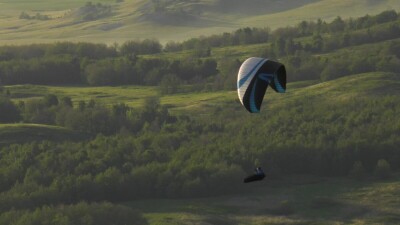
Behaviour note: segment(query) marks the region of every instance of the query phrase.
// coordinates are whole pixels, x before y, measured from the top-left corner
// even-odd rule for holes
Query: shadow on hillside
[[[250,15],[251,16],[276,13],[297,8],[312,3],[317,2],[322,0],[250,0],[245,1],[241,0],[218,0],[211,3],[199,1],[167,0],[163,1],[157,2],[148,2],[139,8],[139,21],[145,21],[152,22],[164,25],[187,26],[204,27],[213,25],[229,23],[229,21],[224,19],[224,16]],[[211,12],[214,15],[210,15]]]
[[[296,1],[290,0],[249,0],[245,1],[241,0],[219,0],[213,9],[220,12],[227,13],[250,14],[256,15],[265,14],[271,14],[289,10],[304,6],[308,4],[317,2],[322,0],[294,0]]]

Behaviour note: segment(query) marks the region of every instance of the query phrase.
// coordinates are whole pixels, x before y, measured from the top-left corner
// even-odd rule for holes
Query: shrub
[[[349,176],[353,178],[360,179],[362,179],[365,175],[365,170],[363,165],[361,161],[356,161],[353,165],[353,167],[349,173]]]
[[[376,177],[382,179],[386,178],[390,176],[391,172],[390,164],[384,159],[380,159],[377,164],[374,172]]]

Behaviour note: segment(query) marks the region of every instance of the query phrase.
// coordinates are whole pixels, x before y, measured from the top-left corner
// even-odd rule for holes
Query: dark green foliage
[[[211,55],[211,49],[210,47],[200,46],[196,48],[195,48],[192,54],[195,57],[210,57]]]
[[[104,134],[109,136],[98,135],[94,140],[78,143],[48,143],[17,145],[7,146],[0,150],[0,182],[1,186],[0,203],[1,210],[32,208],[46,204],[75,203],[83,200],[90,201],[127,201],[140,198],[209,196],[241,191],[243,187],[241,179],[254,168],[255,161],[264,167],[268,177],[279,177],[291,174],[347,175],[359,167],[357,161],[362,161],[365,173],[371,173],[375,168],[377,158],[388,158],[396,171],[400,163],[400,159],[396,151],[400,140],[395,134],[399,128],[396,120],[399,109],[398,96],[381,96],[374,94],[368,97],[358,97],[336,102],[326,101],[325,97],[316,95],[303,96],[307,101],[295,101],[270,108],[268,113],[259,115],[255,117],[242,110],[237,103],[230,103],[217,110],[210,116],[191,115],[172,117],[157,98],[147,98],[142,109],[138,111],[118,103],[110,108],[104,108],[98,103],[81,103],[81,107],[50,106],[55,114],[56,123],[75,129]],[[293,213],[290,203],[276,209],[276,213]],[[356,83],[350,83],[351,88],[357,88]],[[374,89],[373,93],[380,92]],[[395,75],[389,75],[394,79]]]
[[[145,98],[143,108],[135,109],[120,102],[108,107],[94,100],[82,101],[74,105],[69,97],[48,96],[16,105],[7,98],[0,99],[0,118],[14,123],[20,119],[9,119],[3,115],[22,115],[23,122],[51,124],[98,135],[91,140],[78,142],[47,142],[7,145],[0,149],[0,223],[9,224],[64,224],[130,224],[137,220],[139,225],[146,222],[138,214],[123,207],[104,203],[87,204],[78,202],[125,201],[143,198],[171,197],[197,197],[219,195],[243,191],[241,180],[256,164],[264,167],[268,177],[280,177],[292,174],[314,174],[336,176],[367,174],[377,171],[377,177],[385,177],[390,171],[399,169],[400,161],[397,151],[400,144],[398,116],[400,108],[397,92],[399,67],[398,40],[398,24],[392,11],[378,17],[368,16],[353,20],[336,19],[332,23],[318,22],[303,22],[296,27],[283,28],[272,32],[268,30],[245,28],[231,34],[189,40],[182,43],[170,43],[164,50],[193,49],[199,46],[222,46],[269,40],[273,44],[265,50],[285,62],[291,80],[337,80],[297,92],[288,94],[286,103],[274,102],[265,114],[249,115],[234,100],[200,111],[182,111],[174,117],[158,98]],[[241,61],[234,58],[215,59],[207,51],[207,58],[164,59],[136,56],[145,53],[154,53],[150,46],[157,46],[157,42],[131,42],[117,50],[103,45],[83,43],[58,43],[49,45],[11,46],[0,47],[0,78],[7,84],[25,83],[70,84],[110,85],[131,84],[159,85],[162,94],[170,94],[183,90],[179,85],[192,84],[187,89],[200,90],[212,83],[212,89],[235,89],[237,71]],[[292,202],[283,202],[268,212],[286,216],[296,211]],[[316,207],[336,206],[330,199],[315,199]],[[342,76],[371,71],[387,71],[392,73],[361,74],[348,79],[336,79]],[[365,47],[355,45],[378,42],[392,40]],[[364,83],[358,83],[358,78],[371,77]],[[378,82],[384,82],[388,85],[372,86]],[[16,110],[6,114],[4,108]],[[379,158],[388,159],[391,163],[381,160],[376,164]],[[347,46],[352,48],[332,52]],[[374,26],[383,21],[387,24]]]
[[[219,61],[218,68],[217,68],[219,72],[217,77],[215,78],[214,85],[214,89],[217,90],[233,90],[238,87],[236,87],[236,81],[237,77],[236,76],[232,76],[232,74],[236,74],[240,67],[241,63],[239,60],[236,60],[227,59]]]
[[[160,53],[162,49],[162,45],[156,40],[146,39],[142,41],[128,41],[122,44],[120,48],[120,53],[123,55],[127,56],[132,55],[136,55],[151,54]]]
[[[62,106],[71,107],[73,107],[73,104],[71,98],[67,96],[65,96],[61,98],[60,103]]]
[[[92,86],[111,85],[115,85],[119,83],[122,84],[126,81],[129,80],[130,76],[134,76],[134,70],[130,63],[124,60],[119,60],[118,65],[114,60],[110,60],[106,59],[106,60],[97,61],[97,62],[90,64],[85,67],[85,74],[88,84]]]
[[[162,79],[160,83],[160,90],[161,94],[173,94],[178,92],[178,89],[181,83],[180,79],[174,74],[166,74]]]
[[[53,106],[57,106],[59,102],[59,101],[56,95],[52,94],[48,94],[46,95],[45,95],[43,99],[45,106],[49,107]]]
[[[379,159],[377,163],[374,172],[377,177],[381,179],[388,178],[391,174],[391,168],[389,163],[384,159]]]
[[[100,3],[93,4],[91,1],[87,2],[85,6],[81,7],[74,13],[78,20],[85,21],[90,21],[95,20],[109,16],[112,14],[112,7],[109,5],[107,5]]]
[[[50,103],[46,102],[44,99],[36,100],[27,101],[24,105],[22,113],[24,121],[27,122],[45,124],[54,124],[55,116],[54,112],[55,108],[56,107],[49,107],[52,105],[46,105]],[[57,99],[57,103],[58,105],[58,101]]]
[[[361,161],[357,161],[353,164],[353,168],[350,171],[349,176],[356,179],[360,179],[364,178],[366,172],[364,167]]]
[[[236,45],[272,42],[276,41],[280,38],[295,38],[314,35],[312,34],[326,34],[335,35],[344,31],[348,32],[353,31],[371,28],[378,25],[398,20],[398,15],[396,11],[392,10],[387,10],[375,16],[367,15],[359,18],[344,20],[340,17],[335,18],[332,22],[328,23],[320,19],[316,21],[302,21],[297,26],[293,27],[279,28],[271,32],[271,30],[267,28],[242,28],[230,33],[226,33],[219,35],[215,35],[208,37],[193,38],[181,43],[169,42],[164,49],[167,51],[179,51],[183,49],[195,49],[202,46],[218,47]],[[379,37],[382,38],[387,38],[386,35]]]
[[[376,23],[383,23],[396,20],[398,17],[398,13],[394,10],[387,10],[375,16],[375,19]]]
[[[70,57],[63,57],[54,57],[34,58],[25,60],[21,59],[18,59],[0,62],[0,77],[5,84],[19,84],[23,83],[40,84],[72,84],[81,82],[79,62]]]
[[[324,81],[351,74],[375,71],[399,72],[399,55],[398,51],[400,32],[399,18],[397,12],[390,10],[374,16],[366,16],[354,19],[344,20],[338,17],[329,23],[320,20],[307,22],[303,21],[296,26],[281,28],[272,31],[267,28],[243,28],[230,33],[190,39],[181,43],[169,42],[164,47],[156,40],[128,41],[119,46],[108,46],[104,44],[62,42],[51,44],[38,44],[23,46],[0,46],[0,78],[4,84],[61,84],[118,85],[122,84],[161,85],[164,93],[172,93],[181,88],[170,85],[174,84],[191,84],[191,91],[223,89],[234,89],[236,85],[232,75],[237,73],[237,65],[232,65],[232,69],[227,77],[226,61],[241,61],[229,54],[225,57],[214,57],[213,48],[227,46],[261,43],[266,43],[250,55],[279,59],[288,66],[289,81],[317,79]],[[330,53],[339,49],[363,45],[376,43],[375,52],[369,51],[368,47],[351,54],[347,53],[334,57],[321,57],[321,53]],[[145,54],[155,53],[188,50],[191,57],[170,59],[163,57],[141,57]],[[99,4],[87,3],[85,10],[89,12],[93,9],[107,9],[105,5]],[[171,82],[177,77],[179,82]],[[384,43],[387,39],[392,41]],[[221,68],[220,72],[215,68]]]
[[[51,18],[47,15],[43,15],[39,13],[35,13],[37,14],[33,16],[31,16],[27,13],[24,11],[22,12],[21,13],[19,17],[20,19],[35,20],[33,19],[40,20],[48,20]]]
[[[158,98],[152,98],[146,99],[144,110],[135,110],[122,103],[115,104],[110,108],[97,103],[93,99],[86,103],[82,101],[74,108],[70,98],[65,96],[59,101],[56,95],[47,95],[41,99],[30,100],[23,104],[19,109],[8,100],[2,105],[0,103],[0,108],[4,107],[4,114],[0,114],[0,122],[2,118],[4,122],[15,122],[20,120],[20,114],[22,114],[24,122],[57,125],[65,127],[74,130],[81,131],[93,134],[104,134],[108,135],[113,134],[123,128],[127,129],[133,132],[140,130],[145,125],[152,124],[153,127],[159,127],[164,123],[170,123],[175,121],[174,117],[170,115],[167,108],[160,105]],[[11,114],[7,111],[10,107],[16,110]],[[10,118],[6,115],[12,116]]]
[[[6,97],[3,97],[0,92],[0,123],[11,123],[20,121],[21,117],[19,109]]]

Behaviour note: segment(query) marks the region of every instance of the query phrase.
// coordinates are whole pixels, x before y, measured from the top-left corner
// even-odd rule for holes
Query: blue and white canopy
[[[248,111],[252,113],[256,113],[260,111],[261,105],[266,91],[268,86],[271,86],[276,92],[283,93],[286,91],[286,70],[283,64],[276,62],[263,58],[252,57],[246,60],[241,66],[239,70],[237,82],[237,86],[238,94],[240,100],[242,104]]]

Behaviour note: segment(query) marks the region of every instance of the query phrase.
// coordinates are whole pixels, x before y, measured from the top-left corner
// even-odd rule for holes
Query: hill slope
[[[289,83],[287,93],[283,94],[278,94],[268,89],[266,98],[270,107],[276,104],[286,104],[291,101],[303,101],[305,96],[323,98],[333,101],[352,97],[396,95],[400,94],[400,77],[394,73],[372,72],[344,77],[334,80],[316,84],[314,81],[296,82]],[[95,99],[106,104],[114,104],[119,102],[123,102],[133,107],[140,107],[145,97],[158,95],[157,89],[153,87],[127,86],[113,87],[67,87],[28,85],[5,86],[12,94],[11,96],[13,100],[18,101],[45,96],[47,94],[54,94],[58,96],[70,96],[75,103],[82,100],[87,101],[91,99]],[[206,110],[208,106],[212,108],[220,104],[236,104],[237,95],[236,91],[220,91],[218,92],[194,93],[182,93],[178,94],[161,96],[161,103],[177,109],[201,109]]]
[[[168,199],[146,200],[126,203],[126,205],[136,209],[140,209],[150,224],[275,224],[365,224],[383,223],[394,224],[400,217],[400,212],[398,208],[400,204],[400,198],[396,195],[400,186],[400,180],[398,176],[386,181],[365,181],[361,182],[348,179],[340,179],[336,178],[324,179],[316,177],[292,177],[280,181],[268,180],[246,187],[246,192],[239,195],[230,195],[214,198],[203,198],[179,200]]]
[[[41,141],[45,140],[62,142],[63,141],[80,141],[88,138],[90,135],[79,132],[74,131],[64,128],[55,126],[35,124],[0,124],[0,147],[3,145],[16,144],[27,143],[35,141]]]
[[[248,1],[206,0],[194,1],[166,0],[157,5],[153,2],[140,0],[128,0],[117,3],[111,0],[96,1],[90,6],[82,0],[55,3],[48,0],[20,1],[9,1],[1,3],[0,15],[0,40],[2,44],[14,43],[49,42],[65,40],[114,43],[133,39],[156,38],[163,42],[170,40],[183,40],[191,37],[231,31],[238,28],[247,26],[254,27],[268,27],[275,28],[295,24],[303,20],[314,20],[318,18],[330,20],[339,15],[345,18],[361,16],[367,14],[375,14],[388,9],[400,10],[400,2],[396,0],[370,1],[364,0],[351,0],[347,1],[335,0],[311,0],[293,1],[289,0],[281,1],[274,0],[264,1],[256,0]],[[26,13],[25,17],[30,19],[20,19],[22,11]]]
[[[399,186],[398,178],[390,183],[377,183],[377,186],[333,179],[327,182],[319,179],[293,187],[288,183],[278,184],[281,188],[275,188],[270,182],[245,185],[240,180],[257,165],[262,165],[268,175],[284,178],[293,174],[348,175],[355,161],[362,160],[366,173],[372,173],[378,159],[387,159],[393,170],[398,170],[399,160],[398,153],[400,126],[399,114],[400,110],[400,80],[398,74],[377,72],[354,75],[318,84],[311,81],[291,83],[286,94],[278,94],[268,91],[260,114],[250,114],[238,103],[236,91],[222,92],[218,98],[208,93],[193,93],[165,96],[161,99],[164,104],[169,97],[176,101],[173,105],[187,115],[173,124],[166,124],[159,128],[151,124],[135,135],[121,134],[109,137],[100,136],[86,143],[53,143],[38,146],[40,154],[35,155],[19,176],[9,181],[4,193],[0,195],[3,208],[9,210],[15,204],[25,209],[24,203],[38,208],[43,204],[52,205],[63,204],[59,199],[78,201],[89,200],[124,202],[147,198],[219,196],[231,193],[228,197],[208,198],[203,203],[195,200],[169,201],[150,200],[132,203],[132,207],[143,209],[151,224],[196,224],[201,222],[215,224],[260,224],[265,221],[280,224],[319,222],[325,224],[341,222],[346,223],[355,221],[383,223],[398,220],[398,198],[393,199]],[[22,177],[28,177],[38,165],[43,165],[38,172],[37,180],[48,176],[48,182],[26,195],[23,191],[30,183],[24,182],[22,187],[14,184]],[[2,167],[21,168],[7,164],[20,162],[13,159],[13,151],[23,154],[30,146],[16,146],[2,150],[8,157],[3,158]],[[72,180],[70,185],[52,185],[68,178]],[[191,101],[201,95],[205,98],[200,102]],[[96,172],[92,175],[84,176],[88,169]],[[85,187],[78,181],[85,176]],[[260,185],[261,190],[252,189],[256,185]],[[45,198],[50,192],[54,198]],[[4,175],[14,174],[14,169]],[[110,100],[117,96],[105,96]],[[77,190],[79,195],[70,195]],[[118,95],[126,95],[122,90]],[[53,154],[54,149],[58,149],[57,154]],[[239,193],[238,197],[231,194]]]

